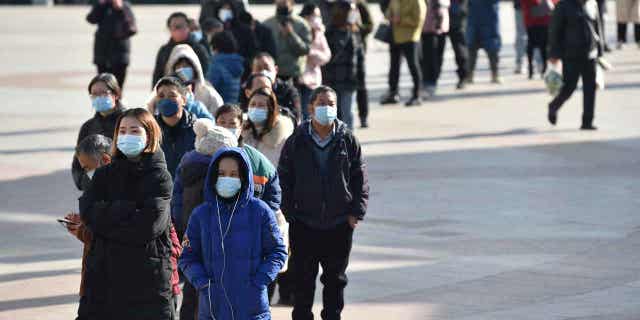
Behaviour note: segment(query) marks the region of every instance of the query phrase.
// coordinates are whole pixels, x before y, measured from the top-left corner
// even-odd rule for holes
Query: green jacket
[[[425,21],[427,9],[426,2],[425,0],[391,0],[386,12],[386,16],[391,22],[393,16],[399,16],[400,18],[398,23],[392,23],[393,37],[394,43],[399,44],[411,42],[418,42],[420,41],[422,29]]]
[[[278,66],[278,74],[287,77],[300,77],[304,70],[306,65],[306,56],[308,55],[310,46],[312,39],[311,29],[305,20],[295,15],[291,15],[290,19],[294,32],[285,36],[281,32],[281,25],[277,17],[270,18],[263,23],[271,30],[275,40],[277,53],[276,62]]]

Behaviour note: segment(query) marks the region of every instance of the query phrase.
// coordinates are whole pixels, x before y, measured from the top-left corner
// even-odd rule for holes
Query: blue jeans
[[[526,28],[524,23],[524,19],[522,10],[514,10],[515,15],[516,33],[515,45],[516,57],[516,62],[517,66],[521,65],[523,61],[522,61],[526,51],[528,38]]]
[[[338,118],[342,121],[346,123],[350,130],[353,130],[354,126],[353,113],[353,106],[355,102],[355,90],[336,90],[337,94],[338,114]]]

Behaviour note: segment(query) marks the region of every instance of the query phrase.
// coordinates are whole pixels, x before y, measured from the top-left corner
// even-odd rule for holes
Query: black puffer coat
[[[109,1],[104,4],[94,4],[86,19],[89,23],[98,25],[95,35],[94,50],[94,64],[106,66],[123,65],[128,65],[130,61],[130,42],[129,38],[136,33],[137,29],[134,16],[129,3],[125,1],[121,10],[114,9]]]
[[[150,319],[157,320],[170,319],[172,310],[172,287],[170,281],[172,270],[170,259],[171,252],[170,227],[170,199],[172,191],[171,176],[167,170],[162,150],[152,154],[144,153],[140,162],[132,162],[122,156],[116,157],[112,163],[97,170],[90,186],[80,199],[80,213],[83,220],[94,236],[86,261],[85,288],[87,319]]]

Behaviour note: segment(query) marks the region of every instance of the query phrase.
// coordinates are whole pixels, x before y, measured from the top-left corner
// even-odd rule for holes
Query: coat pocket
[[[263,315],[269,312],[269,308],[267,299],[267,287],[263,285],[256,285],[253,280],[249,280],[247,284],[245,292],[246,292],[246,296],[245,301],[250,319],[263,319]]]

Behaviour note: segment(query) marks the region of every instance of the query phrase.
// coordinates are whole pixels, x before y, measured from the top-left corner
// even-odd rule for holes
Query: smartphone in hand
[[[71,221],[72,220],[64,219],[57,219],[57,220],[64,228],[68,229],[71,227],[78,226],[79,224],[79,223]]]

